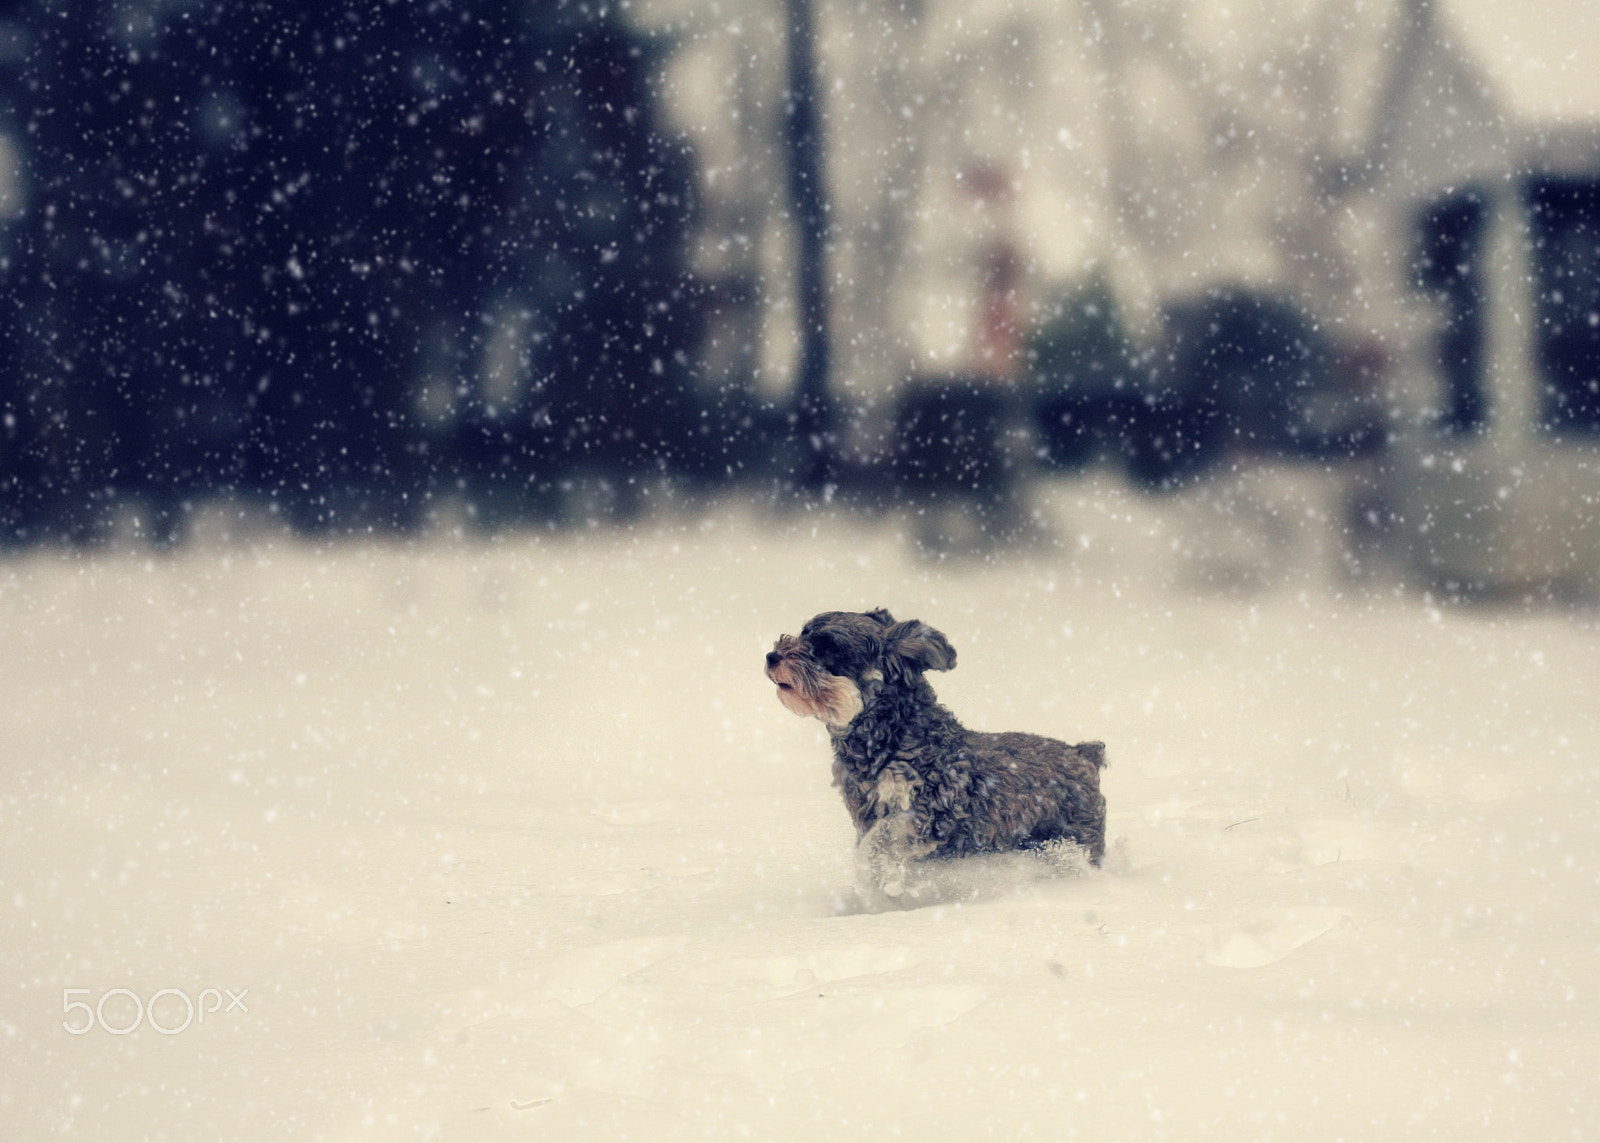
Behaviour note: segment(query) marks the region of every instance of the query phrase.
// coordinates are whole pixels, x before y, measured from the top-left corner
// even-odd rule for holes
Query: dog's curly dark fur
[[[1105,765],[1103,742],[1068,744],[1032,734],[975,732],[964,727],[938,701],[923,672],[954,668],[957,653],[942,633],[918,621],[896,622],[887,610],[864,613],[826,612],[806,622],[799,637],[781,636],[766,658],[766,671],[784,705],[798,715],[816,717],[828,725],[834,748],[834,778],[858,831],[858,844],[883,856],[878,869],[891,895],[902,890],[906,861],[1032,848],[1060,839],[1083,846],[1093,864],[1100,864],[1105,849],[1105,800],[1099,789],[1099,772]]]

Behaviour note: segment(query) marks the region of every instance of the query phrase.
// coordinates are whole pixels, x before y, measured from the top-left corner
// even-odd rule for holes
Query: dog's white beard
[[[804,717],[814,717],[824,722],[834,734],[842,733],[864,708],[864,699],[860,690],[852,680],[842,676],[821,675],[815,682],[797,681],[789,686],[779,685],[778,696],[780,702],[794,714]]]

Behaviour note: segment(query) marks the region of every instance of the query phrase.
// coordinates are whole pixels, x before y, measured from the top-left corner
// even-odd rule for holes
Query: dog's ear
[[[898,662],[904,674],[933,670],[950,670],[956,665],[956,651],[942,633],[919,621],[913,620],[892,625],[885,634],[887,642],[886,659],[892,663]]]

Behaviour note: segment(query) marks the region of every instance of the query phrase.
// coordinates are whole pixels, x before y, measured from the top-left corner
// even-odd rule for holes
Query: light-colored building
[[[984,253],[1007,244],[1023,253],[1022,308],[1096,269],[1110,278],[1136,333],[1155,340],[1161,307],[1223,282],[1291,296],[1331,337],[1380,350],[1396,442],[1387,488],[1411,559],[1425,576],[1502,583],[1568,577],[1600,564],[1591,426],[1581,377],[1558,378],[1577,414],[1552,413],[1550,329],[1578,313],[1574,278],[1554,304],[1551,275],[1579,273],[1587,217],[1578,186],[1600,169],[1600,9],[1589,0],[1551,0],[1535,16],[1489,0],[921,0],[815,0],[833,230],[830,258],[836,392],[851,418],[850,446],[864,457],[885,446],[886,409],[908,375],[971,370],[982,355]],[[712,383],[750,383],[774,397],[790,387],[797,337],[781,137],[786,9],[780,0],[645,0],[639,17],[681,45],[664,87],[677,125],[696,145],[704,170],[699,270],[715,288]],[[1418,269],[1429,257],[1472,256],[1472,269]],[[975,193],[974,170],[1005,181],[1006,194]],[[1567,337],[1568,366],[1582,356],[1582,337]],[[1538,252],[1565,243],[1561,265]]]
[[[1600,91],[1584,62],[1600,50],[1600,17],[1590,10],[1567,22],[1542,11],[1538,20],[1507,21],[1493,8],[1409,0],[1410,35],[1395,46],[1364,169],[1365,182],[1349,201],[1366,230],[1350,242],[1392,360],[1388,378],[1395,436],[1383,473],[1382,492],[1395,516],[1395,536],[1412,570],[1426,579],[1492,589],[1578,582],[1600,587]]]

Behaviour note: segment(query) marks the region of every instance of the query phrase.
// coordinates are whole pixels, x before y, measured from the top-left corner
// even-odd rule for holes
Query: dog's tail
[[[1105,745],[1103,741],[1091,741],[1077,744],[1074,749],[1099,770],[1106,768]]]

